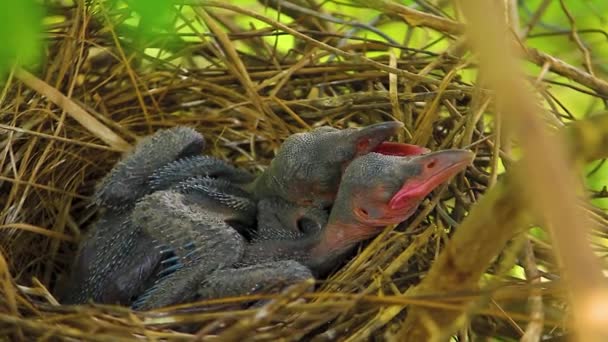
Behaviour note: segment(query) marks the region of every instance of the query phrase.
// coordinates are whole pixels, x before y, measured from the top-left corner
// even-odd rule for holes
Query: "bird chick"
[[[399,155],[416,155],[428,152],[426,148],[414,145],[392,143],[385,141],[391,136],[396,134],[404,125],[399,122],[383,122],[360,128],[338,129],[326,126],[317,128],[309,132],[294,134],[287,138],[279,150],[266,171],[257,178],[248,188],[257,198],[278,197],[300,206],[310,206],[329,207],[334,201],[343,172],[350,162],[358,157],[374,151],[383,152]]]
[[[162,278],[136,302],[135,309],[147,309],[192,300],[244,295],[278,284],[291,284],[312,277],[322,277],[335,268],[358,243],[379,234],[385,225],[399,223],[411,216],[425,197],[434,189],[464,169],[474,159],[471,152],[460,150],[448,150],[417,156],[405,156],[370,153],[354,159],[346,168],[327,224],[321,229],[294,237],[266,231],[270,236],[259,237],[250,243],[242,244],[236,240],[232,243],[222,236],[221,243],[230,243],[231,259],[226,259],[221,252],[218,259],[207,250],[217,244],[217,238],[198,230],[191,229],[191,225],[171,227],[177,230],[176,236],[189,236],[187,241],[202,241],[195,249],[208,251],[204,253],[189,253],[183,256],[179,270]],[[172,248],[179,249],[186,241],[182,238],[166,238],[164,232],[158,230],[158,224],[148,224],[145,229],[153,236]],[[155,208],[163,208],[162,204],[155,204]],[[139,215],[137,207],[133,215]]]

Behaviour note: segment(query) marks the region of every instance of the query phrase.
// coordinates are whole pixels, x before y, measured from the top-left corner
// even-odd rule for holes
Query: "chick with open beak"
[[[416,155],[428,152],[426,148],[414,145],[385,142],[391,136],[395,135],[404,125],[399,122],[384,122],[360,128],[338,129],[326,126],[318,128],[310,132],[295,134],[286,139],[267,170],[251,185],[251,190],[258,198],[273,197],[279,197],[292,203],[303,206],[312,205],[323,207],[328,207],[333,203],[340,183],[342,173],[352,160],[373,151],[386,151],[391,154],[404,155]]]
[[[227,237],[230,228],[216,229],[213,235],[206,234],[204,229],[199,229],[205,222],[196,223],[197,218],[192,215],[185,217],[194,224],[179,227],[182,231],[173,235],[180,238],[167,238],[160,224],[148,224],[147,228],[153,237],[179,251],[185,240],[194,242],[188,244],[187,255],[183,257],[178,271],[161,279],[137,301],[134,307],[142,310],[194,299],[208,299],[229,296],[247,295],[258,290],[276,286],[293,284],[312,277],[322,277],[341,263],[359,242],[377,235],[385,225],[399,223],[410,217],[422,201],[431,191],[464,169],[474,159],[471,152],[460,150],[450,150],[414,156],[403,156],[389,151],[401,151],[395,146],[383,150],[384,154],[372,152],[354,159],[345,169],[329,219],[322,229],[298,235],[265,232],[265,236],[246,243],[239,239]],[[215,252],[212,247],[218,245],[218,241],[230,248]],[[172,207],[177,199],[167,202],[166,207]],[[185,211],[170,209],[169,213],[180,213]],[[161,220],[166,216],[154,214]],[[160,205],[154,208],[164,208]]]
[[[343,173],[341,183],[327,223],[317,232],[293,239],[266,239],[262,241],[254,241],[246,247],[244,256],[240,264],[245,265],[253,265],[280,260],[291,259],[303,264],[316,276],[322,276],[339,264],[350,251],[360,242],[371,238],[380,233],[382,228],[390,224],[397,224],[404,221],[412,215],[426,196],[441,184],[447,181],[471,163],[474,155],[468,151],[455,149],[414,156],[405,156],[389,154],[390,148],[381,153],[372,152],[354,159]]]
[[[322,231],[318,242],[311,250],[311,268],[320,268],[319,271],[331,268],[335,259],[347,252],[358,242],[372,237],[380,233],[380,227],[403,222],[412,215],[426,196],[436,188],[464,169],[472,162],[474,154],[468,151],[453,149],[415,156],[402,156],[377,153],[370,153],[354,160],[344,172],[337,197],[331,212],[327,226]]]

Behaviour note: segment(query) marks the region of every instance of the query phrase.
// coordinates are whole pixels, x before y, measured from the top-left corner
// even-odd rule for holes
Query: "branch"
[[[525,155],[501,183],[491,190],[477,204],[462,224],[419,286],[412,291],[418,295],[424,295],[476,289],[481,276],[508,240],[534,218],[527,215],[535,214],[550,230],[558,262],[563,271],[574,315],[575,331],[584,341],[600,341],[608,335],[604,321],[597,312],[608,306],[608,295],[600,262],[591,249],[588,240],[589,219],[577,204],[577,192],[582,188],[578,177],[568,163],[564,149],[565,136],[550,136],[540,118],[544,114],[526,81],[514,49],[510,49],[512,40],[499,2],[480,0],[461,0],[462,10],[468,21],[467,36],[479,59],[480,70],[489,85],[495,92],[497,109],[508,126],[516,132]],[[411,309],[400,333],[401,339],[410,341],[427,340],[436,332],[446,335],[455,332],[464,321],[464,313],[417,307]],[[585,141],[603,142],[607,137],[596,137]],[[608,126],[603,126],[604,135],[608,135]],[[462,307],[469,305],[468,300],[463,300]],[[529,206],[531,210],[520,210]]]
[[[462,35],[464,32],[464,25],[448,18],[444,18],[416,10],[389,0],[368,0],[356,2],[363,6],[379,10],[392,17],[398,16],[411,26],[417,26],[426,27],[451,35]],[[557,58],[536,49],[523,47],[526,52],[525,56],[527,60],[541,67],[548,63],[551,71],[557,74],[570,79],[590,88],[602,95],[608,96],[608,82],[598,78]]]
[[[531,221],[531,217],[524,211],[521,184],[515,182],[514,177],[506,177],[484,195],[473,208],[467,218],[463,221],[422,282],[409,295],[428,295],[476,289],[480,278],[509,240]],[[589,161],[601,158],[608,158],[608,112],[569,125],[561,131],[561,137],[568,140],[572,158],[584,161]],[[453,326],[463,313],[452,310],[430,309],[418,307],[412,307],[400,333],[404,341],[425,341],[430,336],[422,323],[429,317],[436,323],[440,331],[455,330]],[[522,165],[518,163],[513,165],[513,174],[520,172]]]
[[[365,1],[357,1],[360,5],[379,10],[391,16],[397,16],[404,20],[408,24],[412,26],[419,26],[428,27],[443,32],[454,35],[459,35],[464,33],[464,25],[449,19],[438,16],[420,11],[414,9],[389,0],[367,0]]]
[[[62,109],[86,129],[113,149],[121,151],[126,151],[130,146],[128,143],[69,98],[56,89],[40,79],[23,69],[18,69],[14,72],[17,78],[30,88],[42,95]]]
[[[557,58],[533,48],[525,48],[527,59],[532,62],[541,67],[546,64],[549,64],[550,70],[562,76],[577,82],[596,91],[601,95],[608,96],[608,82],[607,82],[592,75]]]

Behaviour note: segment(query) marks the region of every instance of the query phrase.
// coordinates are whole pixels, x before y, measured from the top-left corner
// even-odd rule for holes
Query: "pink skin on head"
[[[382,179],[376,180],[378,186],[371,189],[367,189],[365,193],[356,194],[349,200],[353,201],[351,219],[329,222],[325,230],[325,234],[320,244],[315,249],[315,254],[320,255],[345,248],[357,242],[371,237],[379,233],[378,227],[382,227],[391,224],[397,224],[404,221],[414,213],[420,203],[429,193],[461,171],[473,160],[473,153],[461,150],[448,150],[415,157],[405,162],[420,165],[420,173],[416,175],[403,173],[404,179],[400,189],[388,200],[382,200],[380,194],[385,190]],[[363,207],[376,211],[375,217],[370,217]],[[396,146],[392,146],[391,151],[407,151],[409,147],[400,149]],[[356,203],[366,203],[360,206]]]
[[[411,200],[419,200],[425,197],[434,189],[443,183],[447,181],[456,174],[465,168],[472,160],[468,158],[456,161],[444,166],[440,166],[438,171],[433,170],[437,165],[442,163],[433,160],[426,164],[423,173],[418,177],[411,179],[404,183],[402,187],[392,198],[388,205],[391,210],[399,210],[403,208],[408,207]]]
[[[392,142],[382,142],[372,151],[374,152],[386,155],[403,156],[413,156],[425,154],[431,152],[427,148],[416,145]]]

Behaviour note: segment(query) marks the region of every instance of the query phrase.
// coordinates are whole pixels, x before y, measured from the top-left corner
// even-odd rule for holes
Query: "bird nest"
[[[114,341],[143,338],[235,340],[245,338],[260,340],[337,339],[362,340],[396,334],[411,306],[449,307],[446,297],[476,297],[469,329],[461,330],[461,339],[467,334],[519,336],[530,318],[525,301],[535,289],[545,291],[545,328],[556,334],[562,329],[561,316],[550,316],[551,311],[561,312],[561,290],[530,285],[514,263],[528,235],[513,240],[486,271],[485,290],[422,296],[408,295],[408,289],[420,282],[458,226],[488,187],[497,182],[504,165],[514,162],[502,148],[488,91],[476,86],[475,60],[460,37],[464,27],[433,8],[411,8],[384,1],[354,2],[359,8],[344,4],[270,0],[237,5],[230,2],[184,1],[189,5],[174,7],[170,27],[151,27],[130,8],[106,2],[75,1],[73,5],[56,4],[48,9],[46,57],[36,72],[14,68],[2,92],[0,118],[0,219],[1,233],[0,282],[0,335],[18,339],[46,338]],[[53,297],[56,281],[68,272],[80,239],[99,214],[91,200],[96,184],[137,140],[162,128],[184,125],[193,127],[206,137],[208,153],[257,174],[266,167],[285,137],[320,126],[356,127],[389,120],[402,121],[406,128],[395,139],[436,149],[467,148],[477,153],[473,166],[427,198],[416,214],[398,227],[388,227],[376,238],[362,245],[357,254],[328,279],[318,280],[315,293],[306,292],[307,285],[292,287],[261,308],[233,310],[229,304],[253,298],[232,298],[187,304],[140,313],[124,307],[96,304],[61,306]],[[556,268],[546,236],[537,234],[531,247],[546,279],[555,279]],[[555,111],[550,124],[557,126],[574,118],[559,114],[567,111],[547,89],[542,90],[546,101]],[[537,51],[530,60],[541,67],[546,56]],[[601,223],[605,225],[605,212],[593,208]],[[591,99],[595,94],[580,92]],[[338,14],[345,7],[348,14]]]

